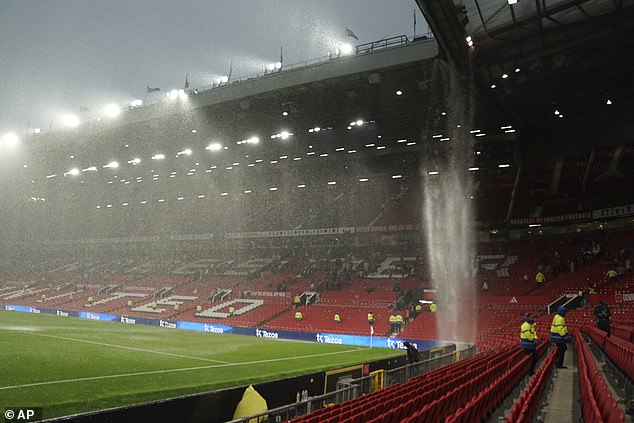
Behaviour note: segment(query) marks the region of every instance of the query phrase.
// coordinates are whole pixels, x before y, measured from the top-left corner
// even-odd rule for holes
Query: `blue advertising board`
[[[270,329],[243,327],[236,327],[214,323],[165,320],[131,316],[122,316],[81,311],[75,311],[55,309],[38,309],[27,306],[15,305],[5,305],[4,310],[32,313],[41,313],[67,317],[78,317],[84,319],[107,321],[115,321],[127,324],[140,324],[157,326],[169,329],[180,329],[219,334],[233,334],[253,336],[260,338],[305,341],[329,344],[398,349],[406,350],[403,342],[408,341],[421,351],[444,346],[449,344],[440,341],[405,339],[386,337],[371,337],[367,335],[360,335],[338,334],[319,332],[304,332]]]

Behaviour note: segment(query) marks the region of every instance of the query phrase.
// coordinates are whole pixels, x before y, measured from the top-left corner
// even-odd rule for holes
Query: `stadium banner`
[[[81,311],[77,314],[79,318],[92,320],[109,321],[119,320],[119,316],[107,314],[97,313],[87,312]]]
[[[197,322],[176,321],[138,317],[118,316],[98,313],[70,311],[55,309],[38,309],[27,306],[15,305],[0,305],[0,309],[4,308],[4,310],[31,313],[42,313],[66,317],[78,317],[83,319],[107,321],[114,321],[127,324],[142,324],[162,327],[170,329],[179,329],[221,334],[238,334],[270,339],[279,339],[367,347],[386,348],[406,350],[403,342],[408,341],[420,351],[423,351],[448,345],[449,343],[442,341],[373,337],[371,341],[369,335],[354,335],[317,332],[300,332],[284,330],[238,327]]]
[[[216,324],[212,324],[196,322],[182,321],[177,321],[175,326],[179,329],[190,330],[202,332],[222,334],[228,334],[235,333],[233,327],[224,325]]]
[[[172,241],[184,241],[205,240],[209,240],[214,239],[215,235],[212,233],[203,233],[205,234],[201,234],[179,235],[170,235],[169,238]]]
[[[405,232],[418,231],[422,229],[422,226],[419,224],[402,224],[398,225],[382,225],[376,226],[354,227],[354,233],[373,233],[377,232],[381,233],[388,232]]]
[[[76,311],[69,311],[57,309],[42,308],[40,311],[43,314],[47,314],[54,315],[62,317],[79,317],[79,313]]]
[[[269,231],[247,232],[233,232],[224,234],[225,239],[236,239],[259,238],[288,237],[303,236],[316,236],[333,235],[353,233],[355,228],[351,227],[342,227],[338,228],[326,228],[304,229]]]
[[[158,326],[161,327],[169,329],[177,329],[177,321],[167,320],[160,319],[159,321],[158,319]]]
[[[14,311],[30,313],[34,313],[39,314],[40,310],[29,306],[15,305],[6,305],[4,310],[10,311]]]
[[[580,213],[575,213],[557,216],[543,217],[513,219],[509,220],[511,225],[517,225],[546,224],[555,223],[557,224],[562,223],[573,222],[581,220],[588,220],[593,217],[591,212],[578,212]]]
[[[594,210],[592,212],[592,217],[596,219],[603,218],[607,218],[634,215],[634,204],[625,205],[621,206]]]
[[[129,324],[139,324],[155,326],[159,326],[159,319],[155,319],[142,317],[130,316],[125,316],[119,316],[118,321],[122,323]]]

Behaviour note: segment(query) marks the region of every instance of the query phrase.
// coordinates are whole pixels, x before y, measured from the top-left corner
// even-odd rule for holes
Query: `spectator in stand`
[[[565,319],[566,310],[564,306],[559,306],[557,312],[552,321],[550,333],[550,341],[557,346],[556,361],[556,368],[564,369],[568,368],[564,364],[564,359],[567,348],[566,343],[570,342],[570,335],[569,337]]]
[[[530,376],[534,374],[535,367],[538,360],[538,355],[536,350],[537,340],[537,336],[535,328],[536,324],[533,316],[530,312],[524,315],[524,321],[521,326],[520,346],[526,354],[531,356],[531,364],[529,372]]]
[[[392,333],[396,331],[396,317],[393,313],[389,315],[390,330]]]
[[[422,311],[422,306],[419,301],[418,301],[414,307],[414,318],[418,316]]]
[[[617,271],[613,268],[612,267],[607,271],[606,276],[608,280],[612,281],[616,280],[616,279],[618,275]]]
[[[402,343],[406,348],[407,352],[407,356],[410,363],[414,363],[420,361],[420,356],[419,352],[416,347],[407,341],[406,341]]]
[[[488,282],[489,281],[485,279],[483,282],[482,288],[484,292],[488,291],[489,286]]]
[[[233,306],[229,306],[229,317],[233,317],[235,312],[235,308]]]
[[[295,312],[295,320],[297,321],[301,321],[303,319],[303,315],[301,311],[299,311],[299,310]]]
[[[369,325],[373,325],[374,321],[374,315],[371,311],[367,313],[367,318]]]
[[[341,323],[341,318],[339,313],[337,312],[335,312],[334,317],[334,322],[338,324]]]
[[[594,314],[596,318],[597,327],[601,330],[606,332],[609,338],[611,331],[611,315],[609,307],[607,302],[602,299],[594,309]]]
[[[540,288],[544,285],[546,279],[544,273],[543,273],[540,271],[538,271],[535,277],[535,280],[537,284],[537,287]]]
[[[397,332],[400,332],[404,323],[404,321],[403,317],[400,313],[395,316],[395,328]]]
[[[301,305],[301,299],[300,295],[296,295],[294,298],[294,307],[297,308]]]

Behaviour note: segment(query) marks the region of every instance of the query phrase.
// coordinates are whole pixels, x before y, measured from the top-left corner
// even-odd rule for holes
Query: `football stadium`
[[[634,76],[634,2],[630,0],[415,0],[413,36],[407,23],[399,35],[367,42],[345,27],[345,42],[322,57],[292,64],[282,58],[254,74],[218,76],[210,85],[167,90],[148,85],[145,99],[109,107],[101,117],[64,116],[64,126],[33,130],[21,137],[0,127],[0,406],[7,421],[104,422],[560,422],[625,422],[634,416]],[[427,22],[430,31],[416,34],[416,16]]]

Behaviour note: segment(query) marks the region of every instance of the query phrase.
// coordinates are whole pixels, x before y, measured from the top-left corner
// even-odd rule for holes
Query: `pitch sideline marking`
[[[318,357],[346,353],[360,351],[360,349],[349,350],[299,356],[277,358],[273,359],[262,360],[234,363],[229,363],[213,365],[173,369],[157,370],[153,371],[141,372],[99,376],[71,379],[60,380],[56,381],[40,382],[28,384],[0,387],[0,391],[5,390],[31,387],[38,386],[88,381],[147,375],[181,372],[196,370],[230,367],[285,361]]]
[[[79,339],[61,336],[40,333],[28,332],[24,332],[31,335],[48,337],[79,342],[97,345],[130,350],[142,352],[151,353],[195,360],[225,364],[229,364],[229,362],[218,360],[183,355],[160,351],[139,348],[99,342]]]

